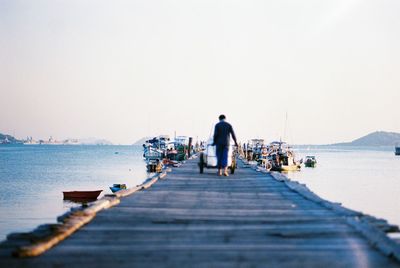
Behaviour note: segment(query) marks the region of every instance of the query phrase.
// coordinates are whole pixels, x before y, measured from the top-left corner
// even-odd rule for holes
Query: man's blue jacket
[[[223,146],[228,147],[230,144],[230,135],[232,135],[232,139],[234,140],[236,146],[237,142],[235,134],[231,125],[223,120],[220,121],[220,122],[215,125],[213,144],[221,147]]]

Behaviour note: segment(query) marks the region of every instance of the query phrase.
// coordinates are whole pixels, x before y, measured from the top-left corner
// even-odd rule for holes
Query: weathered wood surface
[[[188,161],[185,165],[173,170],[164,180],[160,180],[150,188],[121,199],[120,204],[112,208],[98,213],[94,220],[48,252],[36,258],[15,259],[4,254],[5,250],[0,250],[0,267],[399,267],[398,262],[375,249],[361,233],[348,223],[348,217],[344,214],[303,197],[284,183],[275,179],[270,175],[257,172],[249,168],[239,168],[232,177],[217,177],[214,170],[206,170],[204,174],[199,174],[195,161]]]

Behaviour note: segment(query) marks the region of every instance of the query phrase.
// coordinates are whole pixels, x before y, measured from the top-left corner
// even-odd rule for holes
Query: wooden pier
[[[205,174],[199,174],[196,160],[191,160],[169,173],[165,179],[159,180],[149,188],[123,198],[119,204],[109,209],[98,212],[93,220],[56,246],[38,257],[28,258],[20,258],[10,257],[7,245],[0,246],[0,267],[400,267],[398,260],[399,253],[395,243],[385,237],[384,232],[394,228],[385,222],[319,199],[304,186],[287,180],[279,175],[259,172],[241,163],[235,174],[228,177],[218,177],[215,170],[205,170]]]

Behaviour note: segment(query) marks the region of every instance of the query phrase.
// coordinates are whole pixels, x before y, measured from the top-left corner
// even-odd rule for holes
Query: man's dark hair
[[[219,116],[219,120],[223,120],[226,119],[226,116],[222,114]]]

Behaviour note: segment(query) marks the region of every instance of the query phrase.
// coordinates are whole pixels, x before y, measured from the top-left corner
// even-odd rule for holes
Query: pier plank
[[[184,165],[175,169],[164,179],[158,181],[149,188],[121,199],[120,203],[111,209],[100,211],[92,221],[63,242],[44,254],[35,258],[19,259],[0,254],[0,267],[251,267],[400,267],[399,263],[394,259],[386,256],[372,246],[364,236],[349,223],[349,214],[338,212],[306,198],[286,185],[283,181],[278,181],[268,174],[257,172],[249,168],[240,167],[233,176],[225,177],[217,177],[214,170],[206,170],[204,174],[199,174],[195,161],[189,161]]]

